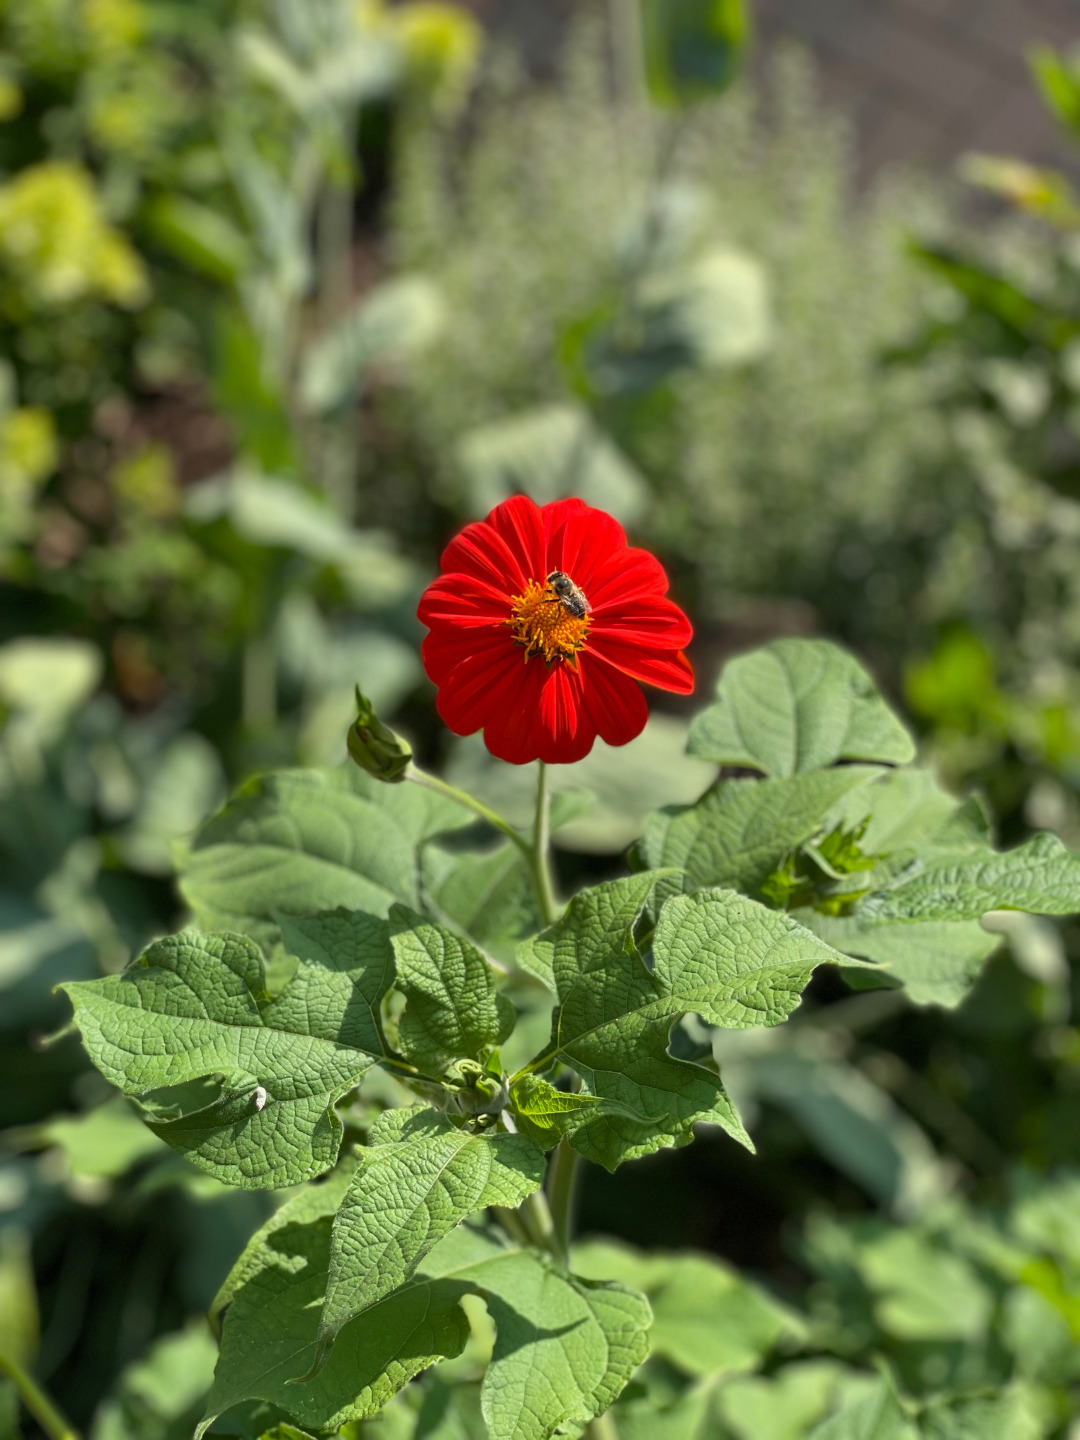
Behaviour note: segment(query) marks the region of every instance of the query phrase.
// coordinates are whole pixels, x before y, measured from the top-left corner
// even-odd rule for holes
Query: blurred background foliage
[[[517,803],[475,743],[448,744],[418,664],[415,601],[450,533],[509,493],[583,494],[661,555],[698,628],[693,654],[706,693],[725,656],[778,633],[830,633],[855,647],[921,727],[923,748],[953,787],[985,792],[1009,841],[1037,824],[1080,844],[1080,208],[1065,178],[1000,157],[971,157],[961,180],[890,174],[856,187],[850,124],[822,104],[806,57],[781,51],[725,89],[742,36],[695,50],[697,69],[665,50],[656,5],[642,5],[648,66],[599,5],[584,5],[557,77],[541,85],[451,4],[370,0],[0,0],[0,1350],[26,1363],[94,1440],[187,1435],[215,1354],[200,1316],[270,1198],[224,1191],[169,1153],[90,1072],[73,1040],[40,1041],[66,1019],[50,985],[116,968],[184,917],[171,879],[176,846],[254,768],[342,759],[354,682],[457,779]],[[694,1301],[678,1263],[624,1248],[618,1272],[649,1290],[661,1321],[649,1386],[620,1402],[619,1436],[799,1440],[830,1414],[891,1405],[894,1381],[940,1439],[1076,1435],[1080,1265],[1076,1223],[1080,1061],[1076,928],[1014,917],[975,991],[956,1011],[912,1007],[898,991],[853,995],[825,976],[780,1045],[767,1033],[727,1037],[720,1059],[755,1127],[756,1159],[716,1138],[586,1183],[582,1227],[632,1246],[710,1251]],[[695,798],[714,772],[682,754],[687,720],[675,701],[624,754],[599,749],[572,775],[599,803],[559,834],[563,884],[609,872],[648,808]],[[363,1434],[468,1436],[478,1432],[466,1354],[454,1390],[416,1387]],[[1042,51],[1034,75],[1058,124],[1080,129],[1080,79],[1069,58]],[[35,1433],[0,1381],[0,1435]]]

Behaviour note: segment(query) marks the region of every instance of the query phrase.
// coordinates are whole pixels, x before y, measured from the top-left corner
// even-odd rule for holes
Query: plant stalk
[[[549,800],[550,802],[547,765],[541,759],[539,763],[536,812],[532,846],[527,848],[541,918],[545,926],[553,925],[560,917],[560,908],[555,896],[550,863]]]
[[[506,820],[496,812],[469,794],[411,764],[406,774],[406,778],[423,787],[452,800],[471,810],[493,827],[505,835],[519,848],[532,864],[532,848],[527,840]]]
[[[79,1440],[78,1433],[36,1381],[11,1357],[0,1351],[0,1372],[6,1373],[14,1384],[26,1408],[51,1440]]]
[[[557,1256],[563,1264],[569,1264],[569,1255],[573,1232],[576,1196],[580,1174],[580,1157],[564,1136],[552,1154],[546,1181],[548,1203],[551,1211]]]
[[[586,1434],[587,1440],[618,1440],[618,1434],[611,1412],[606,1412],[594,1418],[588,1427]]]

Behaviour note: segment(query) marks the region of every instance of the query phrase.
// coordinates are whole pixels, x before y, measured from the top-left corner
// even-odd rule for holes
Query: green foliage
[[[334,1218],[327,1287],[320,1324],[320,1361],[344,1324],[366,1311],[407,1281],[436,1243],[472,1214],[493,1204],[515,1208],[543,1182],[543,1160],[531,1141],[522,1136],[473,1134],[456,1128],[436,1111],[390,1111],[371,1129],[367,1150]],[[393,1196],[392,1209],[387,1209],[387,1196]]]
[[[684,104],[721,92],[732,80],[748,38],[749,20],[744,0],[669,0],[640,0],[646,73],[651,94],[659,104]]]
[[[781,641],[725,666],[717,691],[717,703],[695,718],[688,745],[690,753],[722,764],[749,766],[777,779],[829,766],[842,759],[904,764],[915,758],[913,740],[876,691],[872,681],[856,660],[824,642]]]
[[[1021,1208],[1010,1239],[930,1212],[925,1228],[810,1226],[805,1263],[858,1293],[859,1337],[842,1332],[827,1305],[798,1312],[723,1265],[695,1255],[648,1255],[597,1242],[563,1255],[563,1232],[544,1219],[575,1153],[609,1168],[690,1141],[705,1123],[754,1148],[719,1073],[730,1061],[740,1095],[773,1095],[803,1119],[835,1162],[887,1196],[883,1172],[918,1161],[928,1175],[892,1193],[896,1209],[926,1204],[945,1187],[919,1131],[834,1060],[827,1090],[820,1055],[795,1026],[781,1052],[748,1041],[790,1021],[819,965],[837,966],[856,986],[909,983],[914,999],[955,1004],[998,939],[977,925],[986,911],[1010,907],[1054,914],[1080,908],[1075,856],[1046,834],[999,853],[980,804],[956,801],[915,765],[908,734],[852,658],[823,642],[789,641],[733,663],[695,734],[710,733],[715,759],[755,762],[763,777],[718,779],[694,807],[649,819],[637,857],[664,866],[588,885],[539,933],[519,899],[504,913],[499,887],[519,862],[531,878],[536,858],[525,836],[468,863],[467,796],[439,795],[440,782],[385,785],[355,770],[282,772],[251,783],[199,832],[186,862],[186,886],[204,925],[241,922],[250,934],[188,932],[156,942],[119,974],[65,985],[86,1050],[100,1071],[143,1107],[150,1129],[227,1185],[274,1188],[329,1175],[294,1192],[247,1245],[216,1300],[222,1346],[199,1435],[256,1402],[308,1429],[329,1430],[381,1416],[407,1434],[469,1433],[481,1420],[494,1440],[545,1440],[617,1406],[629,1434],[705,1435],[715,1420],[739,1436],[777,1388],[776,1430],[840,1440],[961,1440],[976,1426],[1042,1438],[1039,1403],[1020,1385],[984,1399],[972,1390],[988,1372],[958,1359],[952,1395],[928,1388],[911,1346],[984,1347],[1004,1285],[1014,1306],[1040,1306],[1070,1332],[1079,1321],[1055,1208]],[[487,924],[485,894],[496,897],[494,935],[525,927],[513,970],[493,964],[463,928]],[[732,1390],[736,1380],[800,1346],[839,1357],[833,1369],[778,1371]],[[874,1326],[888,1337],[900,1387],[839,1363],[866,1352]],[[511,1074],[502,1056],[531,1036],[554,996],[548,1042]],[[449,1378],[414,1407],[402,1387],[440,1362]],[[764,694],[772,730],[750,723],[746,705]],[[648,1389],[618,1398],[647,1354]],[[346,1123],[367,1131],[362,1148],[342,1144]],[[791,703],[769,707],[770,685]]]
[[[122,975],[67,986],[84,1043],[101,1072],[128,1095],[158,1099],[152,1129],[209,1173],[229,1183],[256,1188],[294,1184],[322,1173],[335,1162],[343,1132],[333,1104],[358,1082],[384,1048],[376,1017],[380,1000],[391,980],[385,928],[372,918],[353,916],[350,952],[328,947],[321,933],[280,995],[269,997],[263,958],[255,944],[241,935],[203,936],[190,933],[156,942]],[[199,1108],[172,1114],[171,1096],[151,1096],[211,1076],[222,1076],[221,1093]]]
[[[421,844],[436,833],[465,824],[466,815],[456,804],[410,786],[397,793],[351,766],[332,772],[294,771],[257,778],[246,784],[220,813],[201,827],[181,865],[181,890],[202,925],[211,928],[237,928],[263,939],[273,934],[275,912],[315,913],[339,905],[385,915],[394,901],[417,904],[417,856]]]
[[[398,1039],[403,1055],[420,1069],[443,1072],[457,1060],[479,1061],[484,1058],[513,1031],[515,1019],[512,1004],[496,991],[495,976],[487,960],[473,945],[398,906],[390,913],[398,987],[405,998],[405,1009],[398,1024]]]

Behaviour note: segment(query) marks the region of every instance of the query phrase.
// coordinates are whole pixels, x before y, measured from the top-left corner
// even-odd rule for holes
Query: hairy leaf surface
[[[572,1259],[576,1272],[594,1279],[613,1279],[646,1293],[653,1310],[653,1325],[650,1334],[650,1354],[658,1355],[690,1376],[717,1376],[756,1369],[781,1336],[798,1334],[798,1323],[764,1291],[715,1257],[689,1252],[642,1252],[620,1243],[600,1240],[575,1246]]]
[[[671,899],[661,912],[654,939],[654,977],[677,1013],[693,1012],[712,1024],[734,1029],[782,1023],[797,1005],[815,967],[822,963],[844,963],[845,957],[790,917],[729,890],[709,889]]]
[[[180,866],[181,890],[203,929],[244,931],[266,945],[275,939],[274,911],[304,914],[341,907],[384,916],[395,901],[418,905],[419,847],[432,835],[468,824],[472,816],[454,802],[412,785],[388,786],[350,766],[329,770],[289,770],[253,778],[241,787],[223,809],[200,828]]]
[[[695,756],[725,764],[750,766],[776,778],[828,767],[842,759],[904,764],[914,759],[915,747],[908,731],[879,694],[871,678],[853,656],[833,644],[822,640],[783,639],[727,663],[718,682],[716,703],[694,718],[687,748]]]
[[[253,1237],[214,1303],[214,1313],[224,1313],[220,1354],[205,1416],[197,1432],[197,1440],[222,1412],[247,1399],[260,1399],[280,1406],[300,1423],[317,1430],[334,1429],[349,1420],[372,1416],[410,1379],[438,1359],[458,1354],[468,1336],[468,1324],[458,1302],[468,1286],[453,1280],[416,1281],[388,1297],[342,1331],[326,1365],[313,1379],[292,1383],[311,1368],[316,1352],[320,1308],[326,1285],[333,1211],[351,1177],[348,1167],[321,1186],[309,1187],[291,1200]]]
[[[405,1057],[427,1073],[442,1074],[456,1058],[480,1059],[483,1053],[507,1038],[514,1026],[514,1006],[496,991],[494,972],[486,959],[475,947],[443,927],[434,924],[398,905],[391,911],[391,928],[397,973],[397,984],[407,1000],[399,1025],[399,1044]]]
[[[515,1208],[543,1182],[543,1152],[525,1135],[477,1134],[456,1127],[436,1110],[387,1111],[372,1128],[370,1142],[334,1220],[327,1287],[320,1325],[320,1364],[335,1335],[350,1319],[366,1311],[404,1283],[433,1246],[469,1215],[491,1204]]]
[[[619,1110],[583,1117],[570,1142],[588,1157],[613,1168],[623,1160],[672,1144],[686,1143],[696,1121],[712,1120],[749,1147],[750,1141],[716,1074],[667,1053],[671,1025],[688,1011],[731,1028],[777,1024],[792,1012],[815,965],[845,958],[792,919],[733,892],[714,888],[670,900],[663,908],[653,941],[654,967],[650,972],[637,950],[632,931],[657,876],[642,874],[588,889],[573,899],[566,917],[529,944],[535,963],[550,966],[559,999],[548,1049],[529,1068],[539,1070],[556,1058],[576,1070],[589,1093],[617,1103]]]
[[[878,768],[855,765],[809,772],[782,779],[720,781],[693,806],[652,813],[648,818],[640,845],[641,858],[649,868],[679,867],[686,875],[659,882],[658,897],[714,884],[754,894],[790,852],[813,837],[833,807],[846,795],[882,775]]]
[[[330,915],[292,924],[289,934],[300,954],[297,970],[278,998],[268,996],[263,956],[253,941],[244,936],[185,933],[158,941],[119,975],[65,985],[88,1053],[103,1074],[129,1096],[146,1098],[148,1093],[221,1075],[222,1093],[202,1110],[150,1122],[154,1132],[224,1183],[250,1188],[277,1188],[315,1177],[335,1164],[343,1131],[333,1107],[384,1052],[377,1010],[393,973],[387,926],[369,916]]]
[[[497,1330],[494,1352],[481,1387],[482,1408],[491,1440],[548,1440],[564,1428],[570,1433],[602,1412],[615,1400],[647,1353],[651,1311],[646,1297],[618,1283],[584,1281],[572,1275],[541,1251],[508,1247],[468,1226],[457,1229],[429,1256],[422,1273],[446,1281],[466,1282],[484,1297]]]

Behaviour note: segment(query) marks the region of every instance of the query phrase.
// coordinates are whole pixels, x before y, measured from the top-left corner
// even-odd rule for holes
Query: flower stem
[[[545,927],[553,924],[559,919],[560,909],[555,896],[550,864],[549,843],[549,801],[548,774],[546,764],[541,760],[539,764],[536,811],[532,845],[527,849],[541,918]]]
[[[580,1157],[564,1137],[560,1141],[551,1158],[547,1178],[547,1197],[552,1216],[557,1257],[565,1264],[569,1264],[569,1254],[572,1237]]]
[[[493,827],[505,835],[531,860],[532,848],[527,840],[506,820],[496,812],[471,795],[424,771],[412,764],[406,774],[406,778],[423,787],[453,800],[472,811]]]
[[[5,1372],[13,1382],[26,1408],[33,1416],[50,1440],[79,1440],[78,1432],[74,1429],[48,1396],[33,1379],[12,1357],[0,1352],[0,1372]]]

